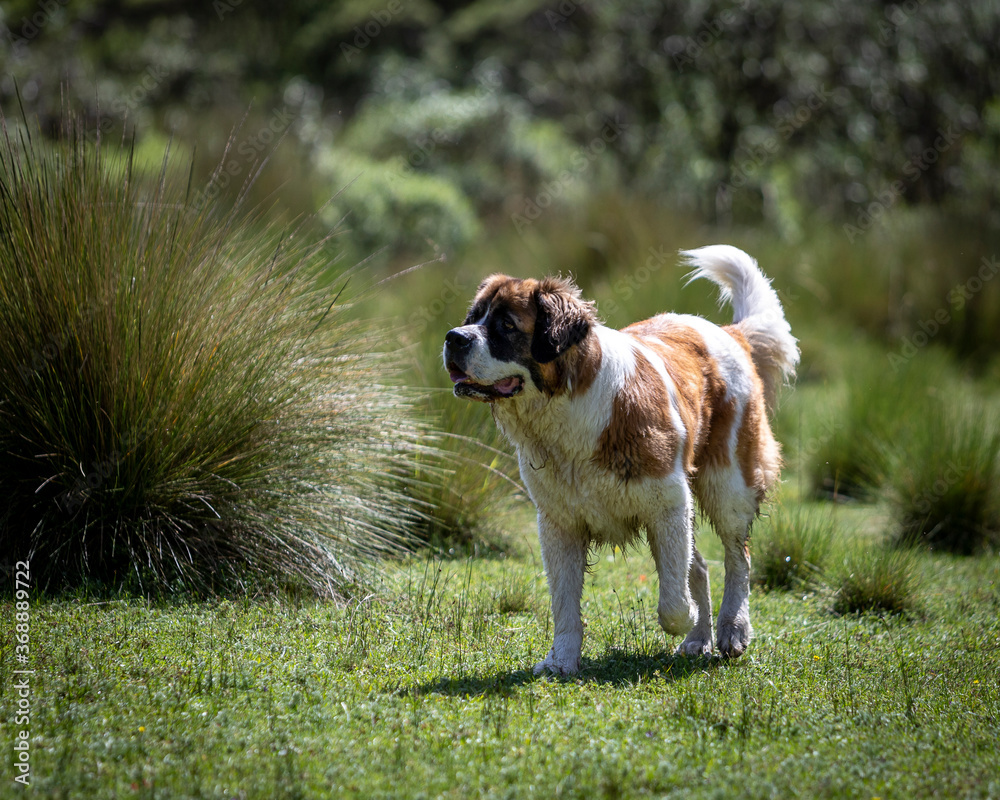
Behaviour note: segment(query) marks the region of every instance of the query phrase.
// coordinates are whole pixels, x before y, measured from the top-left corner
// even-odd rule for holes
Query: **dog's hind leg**
[[[692,597],[698,608],[698,620],[676,652],[681,655],[693,656],[710,654],[713,648],[712,609],[707,564],[695,545],[689,575],[689,583]]]
[[[587,551],[589,544],[586,536],[560,529],[539,512],[538,523],[543,562],[550,590],[554,628],[554,641],[548,656],[533,667],[536,675],[546,671],[561,675],[573,674],[578,671],[582,648],[583,626],[581,616],[581,600],[586,564]]]
[[[750,572],[749,534],[751,524],[757,513],[759,501],[756,491],[744,483],[738,467],[734,466],[711,471],[706,470],[698,477],[697,487],[700,505],[710,520],[724,547],[725,578],[723,598],[718,616],[716,636],[717,652],[723,656],[733,658],[741,656],[747,648],[752,636],[749,610]]]
[[[717,645],[719,653],[726,657],[735,658],[741,656],[747,648],[753,634],[749,611],[750,575],[749,529],[756,512],[755,507],[752,512],[742,514],[734,513],[717,530],[724,545],[725,575],[724,593],[717,624]]]

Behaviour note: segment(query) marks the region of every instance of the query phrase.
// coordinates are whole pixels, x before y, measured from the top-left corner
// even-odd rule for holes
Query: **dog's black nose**
[[[452,329],[446,335],[445,341],[446,347],[455,352],[460,352],[467,349],[471,346],[473,340],[471,336],[459,329]]]

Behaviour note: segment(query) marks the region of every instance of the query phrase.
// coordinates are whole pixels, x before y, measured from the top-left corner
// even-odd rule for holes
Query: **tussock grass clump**
[[[765,590],[792,590],[811,584],[821,577],[827,562],[834,536],[834,520],[828,510],[817,512],[801,506],[790,508],[776,508],[771,514],[768,524],[755,530],[754,542],[757,546],[753,555],[753,582]]]
[[[480,405],[454,398],[450,392],[440,392],[429,398],[434,425],[447,432],[437,439],[435,453],[415,458],[415,470],[406,477],[405,490],[420,508],[427,509],[414,528],[417,538],[445,556],[486,555],[508,550],[512,543],[502,536],[501,523],[510,509],[520,489],[515,458],[507,451],[494,422]]]
[[[885,377],[877,364],[873,363],[848,376],[842,405],[835,414],[837,422],[816,450],[811,469],[813,489],[820,496],[845,496],[857,499],[870,499],[884,482],[889,469],[887,442],[896,428],[897,394],[881,390],[879,381],[884,381]]]
[[[433,388],[420,399],[423,416],[440,433],[435,441],[436,452],[412,460],[413,471],[402,476],[404,489],[423,513],[415,531],[420,541],[444,557],[509,553],[516,542],[505,534],[506,517],[522,489],[516,458],[493,420],[488,405],[456,398],[441,355],[447,330],[463,321],[481,275],[440,259],[422,264],[419,269],[403,269],[389,280],[383,280],[377,291],[367,293],[359,305],[364,316],[386,320],[385,325],[393,330],[405,361],[398,380],[407,385]],[[478,258],[472,263],[481,268]]]
[[[906,546],[921,545],[962,555],[973,555],[1000,544],[1000,420],[995,412],[984,410],[983,405],[936,403],[927,416],[909,430],[905,448],[899,453],[891,481],[891,494],[897,522],[896,543]]]
[[[335,593],[362,578],[374,556],[403,548],[417,516],[397,478],[411,471],[422,434],[407,397],[388,386],[392,364],[376,352],[378,342],[356,322],[319,277],[330,261],[327,243],[310,238],[299,228],[277,232],[236,210],[225,212],[194,200],[185,180],[173,180],[166,164],[158,179],[143,179],[127,154],[110,154],[71,126],[63,141],[51,146],[25,128],[6,128],[0,156],[0,411],[0,492],[7,502],[0,523],[0,550],[13,559],[29,558],[38,583],[57,587],[84,581],[119,585],[134,578],[143,590],[167,587],[208,591],[232,579],[268,583],[293,578],[319,593]]]
[[[879,615],[904,615],[914,612],[917,606],[916,592],[917,588],[916,560],[912,552],[897,548],[880,546],[866,548],[853,552],[846,557],[834,581],[834,593],[833,611],[838,614],[852,614],[873,613]]]
[[[938,387],[959,380],[956,371],[941,351],[928,350],[905,362],[892,365],[881,350],[860,348],[845,375],[846,391],[842,404],[834,413],[834,425],[815,451],[811,470],[813,490],[821,496],[845,496],[862,500],[873,500],[888,483],[894,467],[896,453],[909,434],[913,422],[929,413],[930,399]]]

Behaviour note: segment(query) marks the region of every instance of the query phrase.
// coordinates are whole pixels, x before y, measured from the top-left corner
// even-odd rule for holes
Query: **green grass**
[[[865,544],[848,553],[833,579],[834,593],[833,609],[835,613],[846,614],[906,615],[917,611],[919,601],[917,563],[912,553],[903,549]]]
[[[923,615],[887,624],[872,615],[834,617],[822,596],[755,592],[751,600],[757,636],[747,656],[737,662],[677,658],[656,623],[656,575],[646,555],[602,552],[583,593],[587,627],[582,674],[572,680],[532,677],[529,670],[551,644],[547,595],[536,549],[512,559],[412,560],[392,570],[389,593],[348,603],[236,600],[209,604],[36,599],[31,606],[32,792],[39,797],[365,798],[468,797],[731,797],[992,797],[1000,791],[996,765],[1000,756],[1000,559],[967,560],[920,552],[912,556]],[[703,534],[718,605],[721,570],[718,548]],[[10,640],[4,640],[0,680],[10,687],[15,666]],[[13,692],[0,698],[5,741],[13,734]],[[13,608],[7,599],[0,609],[1,624],[9,630]]]
[[[889,480],[897,457],[908,447],[914,419],[921,419],[932,414],[931,399],[940,386],[960,382],[959,373],[940,350],[930,350],[894,369],[888,363],[884,349],[862,342],[849,347],[850,361],[842,367],[838,382],[841,398],[831,411],[832,424],[828,434],[816,448],[809,466],[813,491],[820,496],[843,496],[864,500],[875,499]]]
[[[402,488],[424,512],[414,526],[414,533],[419,540],[443,555],[496,554],[504,551],[513,544],[500,535],[501,521],[520,489],[516,460],[502,440],[492,420],[480,405],[457,401],[450,392],[436,391],[427,396],[425,409],[435,428],[446,432],[437,436],[434,450],[414,459],[415,468],[405,474]]]

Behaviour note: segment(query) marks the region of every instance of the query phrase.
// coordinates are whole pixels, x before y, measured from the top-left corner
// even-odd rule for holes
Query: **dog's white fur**
[[[589,331],[591,353],[599,353],[600,365],[585,388],[573,386],[577,373],[570,369],[564,387],[557,393],[540,389],[528,365],[494,358],[485,343],[482,318],[456,330],[478,336],[463,370],[478,383],[490,384],[516,375],[524,384],[516,396],[492,399],[495,420],[517,450],[521,475],[538,512],[539,537],[552,600],[554,639],[550,652],[534,669],[568,675],[579,670],[583,635],[580,604],[589,546],[596,544],[628,545],[644,529],[659,577],[658,621],[669,635],[687,635],[677,650],[688,656],[713,652],[712,612],[706,563],[694,546],[693,521],[695,496],[723,542],[725,553],[725,589],[717,625],[715,648],[724,656],[737,657],[746,650],[752,635],[748,605],[750,574],[748,531],[766,491],[777,481],[780,451],[766,420],[780,383],[792,377],[800,355],[776,294],[751,257],[732,246],[715,246],[682,253],[694,270],[690,278],[706,277],[721,287],[721,299],[732,302],[735,323],[724,328],[692,315],[664,314],[617,332],[594,322]],[[625,460],[633,474],[608,467],[608,457],[597,457],[612,425],[635,424],[618,413],[625,398],[631,398],[630,414],[659,414],[667,440],[676,444],[671,463],[660,459],[656,468],[641,461],[649,452],[641,431],[623,438],[630,447],[637,442],[637,460]],[[664,397],[669,408],[649,408]],[[706,387],[715,387],[710,407]],[[699,459],[684,458],[685,450]]]

